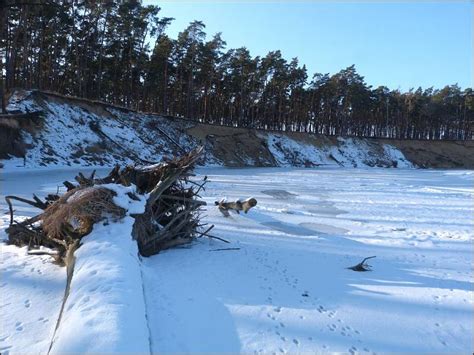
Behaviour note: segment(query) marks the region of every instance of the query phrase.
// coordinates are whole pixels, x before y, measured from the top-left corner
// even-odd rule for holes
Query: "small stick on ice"
[[[352,269],[351,270],[360,272],[371,271],[371,266],[365,262],[369,259],[377,257],[375,256],[370,256],[372,257],[367,257],[363,259],[360,263],[354,266],[350,267],[347,268],[350,269]]]
[[[212,252],[217,251],[227,251],[240,250],[240,248],[220,248],[218,249],[214,249],[208,250]]]

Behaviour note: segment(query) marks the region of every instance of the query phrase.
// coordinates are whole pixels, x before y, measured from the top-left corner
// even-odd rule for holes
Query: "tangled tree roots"
[[[66,239],[69,237],[76,239],[88,234],[92,231],[93,224],[101,220],[106,215],[118,219],[123,218],[126,212],[123,208],[116,206],[113,202],[113,198],[117,193],[108,189],[96,186],[82,188],[75,188],[69,191],[48,207],[42,215],[42,227],[45,234],[56,239]]]
[[[123,169],[117,166],[104,178],[95,178],[95,171],[89,178],[80,173],[74,178],[78,184],[64,181],[67,191],[64,195],[47,195],[45,202],[33,194],[33,201],[15,196],[5,196],[9,206],[11,219],[7,232],[11,244],[33,248],[44,246],[58,251],[57,261],[64,261],[67,251],[83,237],[91,232],[94,224],[106,218],[116,220],[124,217],[126,213],[124,209],[114,204],[113,199],[116,193],[103,185],[112,183],[126,186],[135,185],[137,194],[147,196],[144,213],[131,216],[135,218],[132,235],[138,244],[140,253],[144,256],[149,256],[168,248],[187,243],[200,236],[221,239],[208,234],[213,226],[207,227],[200,222],[201,208],[206,203],[197,199],[207,180],[206,176],[200,183],[190,180],[194,166],[202,151],[202,147],[179,158],[172,159],[159,164],[144,167],[128,166]],[[14,220],[12,200],[23,202],[44,210],[41,214],[20,222]],[[129,198],[138,199],[137,195],[129,193]]]

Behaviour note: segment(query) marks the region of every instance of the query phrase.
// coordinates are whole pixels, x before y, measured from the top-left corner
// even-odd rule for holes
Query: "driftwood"
[[[354,271],[361,272],[371,271],[371,266],[365,262],[369,259],[377,257],[375,256],[370,256],[372,257],[367,257],[363,259],[360,263],[351,267],[348,267],[348,269],[350,269]]]
[[[224,199],[220,201],[215,201],[215,205],[217,206],[219,210],[225,217],[229,217],[230,215],[229,211],[233,211],[240,215],[240,211],[244,211],[246,213],[253,207],[257,205],[257,200],[254,198],[250,198],[243,200],[239,200],[228,202]]]
[[[28,245],[31,249],[43,246],[57,251],[58,260],[64,260],[71,245],[75,245],[81,238],[90,233],[94,224],[106,218],[121,219],[127,212],[113,203],[115,192],[102,185],[106,184],[135,185],[137,194],[146,195],[147,199],[144,213],[131,216],[135,218],[132,234],[137,241],[140,253],[144,256],[150,256],[162,250],[188,243],[201,236],[228,242],[224,239],[208,234],[213,226],[207,227],[200,223],[201,208],[206,203],[198,199],[198,194],[204,187],[207,177],[201,183],[190,180],[194,166],[201,154],[202,147],[179,158],[172,159],[150,166],[128,166],[122,169],[117,164],[104,179],[96,177],[95,171],[89,176],[79,173],[75,178],[75,183],[67,181],[63,183],[67,190],[64,195],[54,194],[48,195],[44,201],[35,196],[30,200],[15,196],[6,196],[10,214],[10,226],[6,229],[10,243],[20,246]],[[40,214],[21,222],[15,221],[12,201],[23,202],[42,210]],[[138,196],[128,193],[129,198],[139,200]]]

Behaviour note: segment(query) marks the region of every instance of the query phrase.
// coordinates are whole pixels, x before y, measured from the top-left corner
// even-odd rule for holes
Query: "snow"
[[[144,213],[146,201],[148,196],[146,195],[140,195],[138,194],[136,186],[132,184],[128,187],[116,184],[111,183],[101,185],[101,187],[114,191],[117,195],[113,197],[113,202],[118,206],[124,208],[128,213],[128,215],[135,214],[140,214]],[[132,199],[126,194],[131,194],[137,199]]]
[[[56,353],[121,351],[138,352],[346,352],[472,352],[474,348],[473,220],[474,172],[457,170],[367,169],[322,167],[313,169],[281,168],[239,169],[199,168],[198,175],[208,175],[210,181],[203,196],[208,204],[205,221],[214,224],[213,235],[230,240],[230,245],[203,237],[187,247],[169,250],[148,258],[138,258],[136,243],[130,237],[132,219],[128,216],[119,224],[96,225],[76,254],[77,260],[70,293],[52,350]],[[51,264],[48,256],[26,256],[25,250],[2,244],[0,352],[46,352],[52,339],[65,285],[65,270]],[[56,190],[56,186],[76,173],[71,169],[2,174],[2,193],[30,197],[33,191],[40,191],[41,197]],[[224,217],[213,204],[224,196],[231,200],[253,196],[259,203],[248,212]],[[130,201],[125,196],[132,188],[120,188],[117,202],[133,213],[143,207],[143,201]],[[372,255],[372,272],[355,272],[347,268]],[[8,216],[1,214],[0,233],[8,226]],[[29,207],[17,206],[18,214],[31,215]]]
[[[61,168],[72,166],[79,168],[86,166],[102,166],[111,167],[118,163],[124,165],[134,163],[151,162],[161,161],[164,156],[172,156],[176,149],[170,141],[168,136],[186,147],[196,147],[197,143],[187,135],[181,133],[179,122],[170,122],[159,116],[128,112],[112,109],[94,112],[86,107],[65,103],[61,99],[35,100],[27,90],[11,98],[8,106],[8,110],[19,110],[24,112],[41,110],[44,114],[44,122],[34,135],[22,130],[23,141],[29,145],[25,158],[12,158],[1,161],[7,171],[29,168],[50,167]],[[151,125],[157,125],[162,131],[166,131],[168,137],[156,131],[147,128]]]
[[[397,162],[397,167],[404,168],[412,168],[413,164],[408,161],[405,157],[402,152],[393,146],[388,144],[384,144],[384,155],[393,161]]]
[[[208,175],[211,182],[205,198],[209,206],[207,222],[217,225],[212,234],[231,240],[230,245],[213,240],[201,240],[188,249],[170,250],[144,260],[144,281],[153,352],[347,352],[446,352],[472,351],[473,315],[472,243],[473,239],[472,172],[419,171],[372,169],[266,169],[237,170],[205,169],[199,172]],[[224,218],[211,203],[225,195],[230,199],[254,195],[259,204],[247,213]],[[371,260],[372,272],[358,273],[345,269],[372,255],[378,256]],[[439,188],[438,192],[422,192],[425,185]],[[241,249],[215,251],[227,247]]]
[[[329,159],[325,154],[312,145],[299,142],[283,135],[273,134],[267,134],[266,137],[269,149],[279,166],[290,166],[294,165],[299,166],[303,166],[308,163],[321,164],[327,164]],[[334,161],[330,162],[329,163],[335,165]],[[264,139],[266,136],[261,135]]]
[[[142,289],[142,283],[137,243],[130,238],[134,219],[128,216],[119,222],[105,225],[101,224],[96,224],[92,233],[83,239],[82,245],[76,252],[76,262],[69,296],[66,303],[59,327],[54,338],[51,353],[56,354],[70,353],[129,352],[140,353],[149,352],[149,336],[147,326],[145,306]]]
[[[114,202],[127,210],[127,216],[119,222],[106,225],[96,224],[92,233],[83,239],[82,245],[76,253],[76,263],[69,296],[67,300],[58,330],[54,333],[63,299],[66,282],[66,269],[53,264],[50,256],[27,255],[26,248],[19,248],[1,243],[2,262],[1,266],[2,312],[1,319],[0,352],[5,353],[30,352],[47,353],[53,338],[55,342],[50,353],[116,351],[149,352],[149,338],[146,324],[140,265],[137,246],[130,236],[134,219],[129,214],[143,212],[145,200],[142,195],[140,201],[131,200],[125,193],[135,192],[135,186],[123,187],[111,184],[102,186],[116,191]],[[29,198],[34,191],[41,191],[41,197],[56,190],[63,180],[72,178],[75,173],[68,169],[25,172],[14,172],[1,174],[5,181],[1,191]],[[35,213],[34,209],[18,204],[17,212],[29,217]],[[0,219],[0,233],[5,239],[4,230],[8,225],[9,216],[5,215]],[[2,210],[8,209],[2,200]],[[134,341],[129,341],[129,336],[133,337]]]
[[[302,166],[325,165],[337,165],[345,167],[371,167],[375,166],[386,167],[413,168],[414,166],[404,157],[403,153],[393,146],[385,143],[379,145],[365,139],[357,138],[349,138],[337,137],[337,144],[328,141],[327,145],[323,144],[319,146],[310,143],[306,143],[302,140],[296,140],[287,136],[270,133],[266,134],[262,133],[259,135],[266,140],[269,148],[279,166]],[[383,151],[380,153],[380,145]]]
[[[0,308],[1,312],[0,319],[0,350],[2,354],[23,352],[40,353],[47,353],[59,313],[59,306],[62,300],[66,278],[65,269],[53,264],[50,256],[27,255],[26,247],[20,248],[2,243],[0,245],[1,255],[0,260]],[[3,230],[3,224],[7,221],[0,221],[0,226]]]

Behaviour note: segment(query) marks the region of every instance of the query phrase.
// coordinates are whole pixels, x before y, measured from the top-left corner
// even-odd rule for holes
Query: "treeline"
[[[0,4],[0,17],[3,87],[8,91],[15,87],[34,88],[99,100],[140,110],[187,118],[213,124],[274,130],[307,132],[334,135],[412,139],[472,139],[474,127],[474,96],[471,88],[463,90],[457,85],[447,86],[440,90],[429,88],[403,92],[385,87],[371,88],[352,65],[334,75],[318,74],[309,77],[305,66],[300,64],[297,58],[287,61],[277,49],[262,57],[253,57],[246,48],[226,49],[226,44],[219,33],[207,40],[204,23],[194,21],[173,40],[164,32],[173,19],[159,17],[159,7],[142,5],[140,1],[59,1],[33,0],[15,1],[3,0]]]

